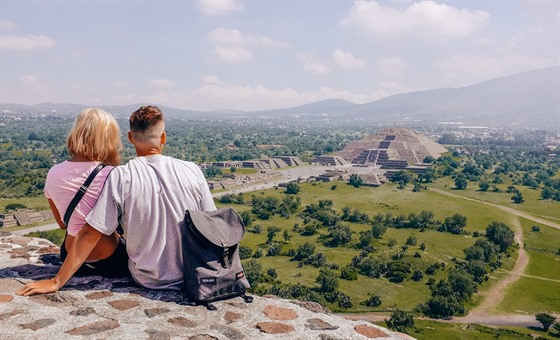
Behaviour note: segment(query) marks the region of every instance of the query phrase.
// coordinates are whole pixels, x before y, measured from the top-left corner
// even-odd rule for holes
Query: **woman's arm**
[[[86,224],[76,236],[75,241],[70,249],[67,257],[56,276],[54,278],[27,283],[17,294],[27,296],[38,294],[52,293],[58,291],[76,272],[86,260],[101,238],[103,234]]]
[[[48,199],[48,202],[51,210],[55,219],[55,220],[59,226],[60,229],[66,229],[67,227],[62,220],[60,216],[60,214],[55,204],[52,200],[53,199]]]

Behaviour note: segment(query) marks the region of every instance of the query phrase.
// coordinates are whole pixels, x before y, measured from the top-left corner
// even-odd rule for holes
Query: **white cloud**
[[[232,44],[241,45],[245,43],[245,35],[238,30],[234,29],[228,29],[220,27],[209,33],[207,37],[209,41],[221,44]]]
[[[339,22],[342,26],[354,27],[378,34],[402,33],[435,36],[465,36],[474,32],[486,23],[489,19],[490,15],[486,12],[478,10],[460,9],[443,4],[439,4],[433,1],[425,1],[415,2],[402,10],[387,6],[375,1],[357,0]]]
[[[349,52],[345,52],[339,49],[335,49],[333,52],[333,56],[332,56],[335,62],[342,67],[350,69],[355,69],[360,68],[368,64],[364,61],[355,57],[350,53]]]
[[[38,82],[38,80],[36,76],[31,74],[27,75],[23,75],[21,78],[21,81],[26,84],[37,84]]]
[[[204,14],[214,16],[230,14],[230,13],[242,11],[244,10],[244,5],[240,2],[236,0],[197,0],[197,6]]]
[[[246,62],[252,60],[254,56],[253,52],[244,48],[235,46],[227,46],[229,47],[217,46],[214,51],[216,56],[222,61],[235,63]]]
[[[379,60],[378,65],[380,71],[384,74],[396,76],[402,75],[406,68],[406,63],[402,58],[398,57],[390,57]]]
[[[383,83],[379,89],[363,94],[356,94],[346,90],[339,90],[328,87],[323,87],[315,90],[299,92],[292,88],[276,90],[260,85],[254,87],[238,85],[232,85],[224,83],[217,76],[206,76],[204,84],[196,90],[182,96],[176,104],[180,107],[188,107],[198,110],[229,109],[250,110],[269,109],[283,107],[290,107],[332,98],[341,98],[358,104],[374,101],[395,93],[401,87],[395,83]]]
[[[0,50],[24,50],[29,51],[41,49],[48,49],[52,48],[55,44],[54,40],[47,36],[41,35],[29,35],[25,36],[17,35],[4,35],[0,37]]]
[[[219,44],[243,45],[247,47],[268,48],[285,48],[289,46],[287,43],[273,40],[272,38],[265,36],[255,36],[251,34],[245,34],[236,29],[228,29],[220,27],[208,33],[207,39],[212,42]]]
[[[151,79],[149,80],[151,84],[157,87],[164,88],[170,88],[174,86],[175,84],[174,82],[167,79],[161,78],[163,79]]]
[[[308,73],[321,74],[326,74],[331,73],[331,69],[325,63],[321,62],[305,62],[303,66],[304,71]]]
[[[307,51],[305,52],[300,52],[296,54],[296,59],[303,61],[303,69],[306,73],[321,74],[326,74],[331,73],[331,69],[326,62],[319,60],[314,56],[312,52]]]
[[[206,84],[219,84],[220,82],[219,78],[217,76],[211,75],[207,75],[203,77],[203,82]]]
[[[235,29],[228,29],[221,27],[210,32],[207,36],[208,41],[215,43],[216,45],[214,52],[218,59],[228,62],[244,62],[252,60],[254,56],[252,49],[257,48],[283,48],[288,47],[288,43],[279,42],[265,36],[255,36],[251,34],[245,34]]]

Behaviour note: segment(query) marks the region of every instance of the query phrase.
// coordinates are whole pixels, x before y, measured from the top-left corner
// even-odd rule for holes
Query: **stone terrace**
[[[59,269],[58,247],[45,240],[18,236],[0,231],[0,339],[51,339],[55,338],[106,339],[189,339],[205,340],[216,339],[318,339],[326,340],[345,339],[412,339],[407,335],[394,332],[364,321],[353,321],[331,314],[316,303],[292,301],[273,297],[254,297],[254,303],[247,304],[240,298],[215,303],[218,311],[210,311],[203,307],[186,306],[178,304],[179,294],[175,292],[147,290],[137,286],[129,278],[107,279],[96,276],[73,277],[58,293],[29,297],[22,297],[15,294],[27,281],[52,277]]]

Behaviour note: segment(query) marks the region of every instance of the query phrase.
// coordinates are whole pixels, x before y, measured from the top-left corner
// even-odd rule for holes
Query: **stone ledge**
[[[373,339],[412,339],[407,335],[394,332],[364,321],[352,321],[329,313],[315,303],[254,296],[254,303],[247,304],[240,298],[216,302],[217,311],[210,311],[201,306],[186,306],[178,304],[180,296],[177,292],[149,290],[139,287],[129,278],[108,279],[97,276],[73,277],[61,291],[53,294],[29,297],[22,297],[15,294],[27,281],[51,277],[58,271],[60,264],[57,247],[45,240],[18,236],[0,231],[0,339],[51,339],[55,337],[89,339],[231,339]]]

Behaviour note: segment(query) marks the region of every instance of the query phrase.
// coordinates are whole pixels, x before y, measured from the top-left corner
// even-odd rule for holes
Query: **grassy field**
[[[557,229],[541,226],[541,232],[531,232],[531,228],[535,223],[514,216],[488,205],[463,199],[459,197],[450,197],[431,191],[411,192],[411,186],[402,191],[392,184],[376,188],[355,188],[336,181],[336,190],[331,190],[333,183],[303,184],[298,195],[302,201],[302,206],[326,199],[333,200],[333,208],[339,212],[343,207],[347,206],[361,210],[371,216],[379,213],[406,214],[427,210],[432,211],[439,220],[456,213],[467,216],[467,231],[471,232],[476,231],[483,232],[491,221],[501,221],[511,226],[515,230],[518,225],[522,227],[528,246],[539,246],[551,250],[560,248],[560,238]],[[402,309],[411,310],[429,297],[430,292],[425,283],[428,276],[419,282],[408,280],[398,284],[392,283],[384,279],[372,279],[359,275],[359,279],[355,281],[340,280],[340,290],[351,296],[354,306],[349,310],[353,312],[386,311],[395,306]],[[418,240],[418,244],[424,243],[427,247],[423,252],[416,246],[409,247],[406,257],[407,261],[411,262],[414,268],[424,268],[428,263],[443,262],[450,265],[453,258],[464,258],[463,250],[473,244],[476,239],[467,235],[455,235],[429,230],[420,233],[418,230],[389,228],[381,240],[375,240],[373,245],[377,248],[376,255],[382,258],[389,256],[402,246],[409,235],[414,235]],[[278,226],[283,230],[277,234],[275,240],[282,242],[282,234],[285,229],[292,235],[290,242],[285,244],[283,250],[294,249],[306,242],[315,243],[317,252],[324,252],[329,263],[336,263],[342,268],[361,251],[351,248],[329,248],[314,242],[317,236],[302,236],[292,231],[292,226],[297,223],[303,224],[302,220],[294,216],[287,219],[276,216],[266,221],[257,220],[253,223],[263,226],[263,232],[259,235],[247,233],[242,243],[255,250],[257,246],[265,244],[267,226]],[[313,287],[318,270],[310,266],[296,269],[296,264],[288,256],[264,257],[257,260],[266,268],[275,268],[282,283],[301,283]],[[491,274],[491,280],[479,286],[479,291],[484,292],[494,283],[508,275],[514,266],[517,253],[514,248],[511,258],[505,258],[502,267]],[[559,304],[556,299],[548,300],[539,298],[540,292],[535,289],[523,292],[526,297],[525,305],[533,303],[531,310],[546,308],[553,310]],[[558,263],[556,255],[541,255],[548,264],[543,269],[540,259],[529,261],[527,273],[543,274],[551,263]],[[375,309],[359,304],[372,294],[380,295],[383,304]],[[282,189],[252,192],[253,195],[272,196],[281,198],[285,195]],[[368,229],[369,225],[346,223],[352,227],[355,242],[360,231]],[[467,307],[473,308],[481,301],[476,296]],[[396,246],[388,248],[388,239],[396,240]],[[557,282],[549,281],[551,289],[559,287]],[[500,310],[515,312],[510,307],[500,307]],[[422,258],[416,259],[411,256],[418,251]],[[445,273],[436,273],[435,279],[443,278]],[[503,303],[505,306],[510,295],[509,290]],[[464,191],[449,190],[456,194],[463,194]],[[239,211],[249,208],[246,206],[237,206]],[[557,274],[548,274],[547,278],[555,278]],[[246,201],[250,200],[250,194],[246,194]],[[529,257],[533,256],[532,251],[528,251]],[[330,306],[333,310],[337,310],[337,306]],[[445,185],[437,184],[446,190]],[[525,290],[531,287],[521,286]]]
[[[528,187],[518,185],[514,186],[522,193],[525,202],[521,204],[516,204],[512,202],[511,198],[513,194],[506,192],[508,186],[512,184],[508,177],[505,179],[503,184],[497,184],[497,186],[502,192],[494,192],[490,191],[484,192],[480,191],[477,183],[470,182],[466,190],[454,190],[454,184],[452,178],[440,178],[436,183],[430,184],[430,187],[438,188],[456,194],[466,197],[497,204],[512,208],[532,214],[536,216],[544,218],[556,223],[560,223],[560,202],[548,200],[544,200],[540,198],[541,189],[534,190]]]
[[[17,198],[0,198],[0,212],[4,212],[7,204],[16,203],[24,204],[27,208],[37,210],[37,211],[44,210],[48,210],[49,206],[46,198],[42,195],[35,197]]]

